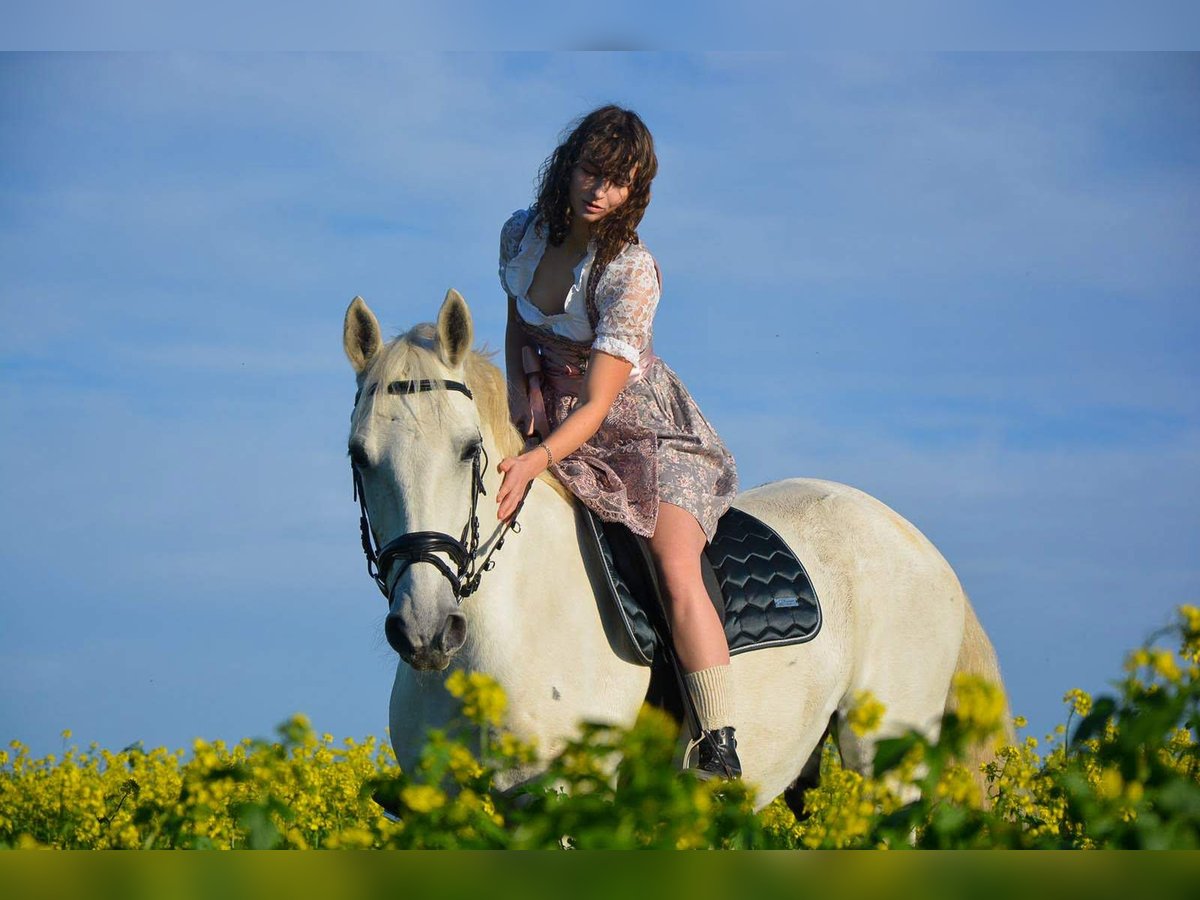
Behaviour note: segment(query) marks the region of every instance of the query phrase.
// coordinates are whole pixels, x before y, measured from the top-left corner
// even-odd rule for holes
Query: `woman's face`
[[[582,160],[573,168],[570,186],[570,200],[574,214],[580,219],[590,223],[598,222],[617,208],[628,198],[633,178],[637,170],[637,164],[632,168],[626,178],[618,179],[615,183],[604,178],[599,169],[587,160]]]

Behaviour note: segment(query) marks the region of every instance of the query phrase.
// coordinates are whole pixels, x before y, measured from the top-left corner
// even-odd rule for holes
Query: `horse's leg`
[[[739,750],[745,779],[756,786],[756,807],[761,808],[795,784],[800,797],[819,775],[819,750],[836,710],[836,699],[844,676],[836,670],[841,658],[832,627],[825,636],[803,644],[758,650],[733,656]]]
[[[867,778],[873,777],[875,749],[878,741],[885,738],[898,737],[910,731],[918,733],[935,744],[940,734],[942,708],[936,696],[923,696],[923,692],[905,693],[899,689],[890,690],[888,686],[881,685],[871,692],[884,706],[885,712],[878,728],[864,735],[858,735],[851,727],[838,727],[836,737],[844,766]],[[883,776],[883,784],[897,796],[903,805],[920,798],[920,790],[912,782],[902,782],[894,773],[890,772]],[[839,708],[840,721],[844,723],[853,705],[853,697],[848,697]],[[918,763],[914,770],[912,781],[920,780],[928,769],[924,763]]]
[[[799,823],[803,821],[811,814],[805,809],[803,793],[818,786],[820,779],[820,766],[826,740],[832,732],[836,732],[838,715],[834,714],[799,774],[783,793],[783,799]]]

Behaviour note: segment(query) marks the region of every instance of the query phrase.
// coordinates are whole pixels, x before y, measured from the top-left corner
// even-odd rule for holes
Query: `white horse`
[[[1002,686],[996,655],[951,567],[919,530],[876,498],[842,483],[793,477],[741,492],[734,505],[771,525],[804,563],[822,607],[822,629],[810,642],[743,653],[732,658],[739,755],[759,809],[793,785],[813,785],[822,741],[830,724],[844,764],[866,775],[871,770],[875,740],[915,729],[936,740],[943,712],[952,707],[951,678],[957,672],[975,672]],[[530,777],[574,735],[581,720],[631,726],[647,692],[650,669],[620,659],[610,644],[610,611],[599,606],[596,587],[603,577],[581,550],[579,504],[548,471],[533,482],[517,521],[474,593],[458,604],[450,579],[428,560],[391,568],[384,575],[391,600],[384,631],[400,656],[390,702],[390,735],[400,765],[412,766],[427,727],[444,726],[455,708],[443,685],[444,671],[450,664],[491,674],[508,693],[507,729],[536,743],[542,759],[526,770],[505,772],[498,786],[507,788]],[[480,559],[502,534],[494,500],[502,479],[495,465],[524,446],[509,417],[506,378],[483,352],[474,351],[472,318],[463,297],[449,290],[435,324],[424,323],[384,345],[376,318],[362,299],[356,296],[345,314],[344,347],[359,381],[348,445],[379,545],[414,531],[461,535],[470,515],[475,447],[481,439],[489,463],[482,475],[487,494],[479,498]],[[864,738],[838,724],[862,690],[869,690],[886,708],[881,728]],[[430,379],[420,393],[389,392],[388,385],[406,380]],[[444,381],[461,382],[471,392],[445,388]],[[430,552],[454,569],[446,552]]]

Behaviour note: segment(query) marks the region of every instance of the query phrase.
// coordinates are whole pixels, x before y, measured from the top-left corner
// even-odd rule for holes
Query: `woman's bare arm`
[[[510,390],[510,396],[514,386],[524,387],[525,380],[522,361],[522,349],[528,342],[517,320],[516,299],[509,295],[508,300],[508,311],[505,340],[506,375]]]
[[[602,351],[592,350],[578,402],[566,417],[543,442],[557,462],[571,454],[597,431],[607,415],[617,395],[624,386],[633,367],[629,361]],[[495,498],[498,505],[498,518],[504,520],[512,515],[529,482],[549,466],[549,458],[542,447],[536,446],[518,456],[503,459],[497,468],[505,476]]]
[[[617,395],[625,385],[633,366],[629,361],[602,351],[592,351],[579,395],[579,401],[559,425],[543,442],[548,446],[556,461],[564,459],[595,434],[607,415]]]

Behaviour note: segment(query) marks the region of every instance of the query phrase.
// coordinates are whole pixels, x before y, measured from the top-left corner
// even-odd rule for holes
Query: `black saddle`
[[[713,540],[706,545],[701,557],[702,575],[724,629],[732,655],[763,648],[806,642],[817,635],[822,621],[818,599],[803,564],[770,525],[733,506],[720,518]],[[653,667],[665,658],[658,634],[664,631],[663,606],[648,540],[631,532],[623,523],[605,521],[582,504],[585,541],[605,572],[601,592],[618,614],[628,640],[617,652],[634,662]]]

